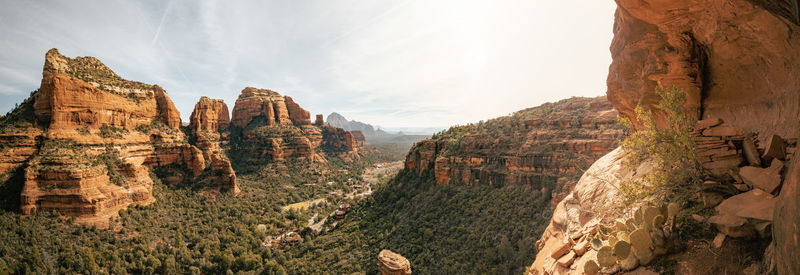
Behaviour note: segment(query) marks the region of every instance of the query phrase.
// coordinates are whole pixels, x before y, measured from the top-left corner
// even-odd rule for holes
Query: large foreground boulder
[[[412,274],[412,273],[409,261],[401,255],[393,252],[389,250],[382,250],[378,256],[378,265],[380,270],[383,275],[408,275]]]

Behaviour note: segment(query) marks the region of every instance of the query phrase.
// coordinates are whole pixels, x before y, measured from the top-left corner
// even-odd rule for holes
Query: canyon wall
[[[572,98],[520,111],[510,116],[497,118],[481,123],[455,127],[415,144],[406,157],[405,168],[420,173],[431,171],[438,184],[538,184],[545,177],[559,178],[571,174],[580,173],[598,158],[615,148],[618,140],[623,135],[623,131],[616,123],[617,113],[603,96],[596,98]],[[564,178],[561,182],[565,180],[574,182],[577,178],[568,179]]]
[[[123,79],[93,57],[66,58],[54,48],[46,53],[40,88],[16,110],[11,112],[16,115],[3,118],[0,139],[3,143],[0,159],[0,173],[24,173],[19,207],[25,216],[40,210],[55,210],[76,218],[80,222],[103,226],[122,209],[132,204],[147,204],[153,201],[150,169],[170,165],[185,166],[189,177],[198,179],[205,174],[215,174],[215,166],[207,167],[203,151],[187,142],[187,138],[180,129],[181,123],[179,113],[165,91],[158,86]],[[209,180],[209,187],[217,187],[217,180]],[[235,185],[235,179],[223,185]]]
[[[774,134],[793,141],[800,135],[800,78],[800,31],[797,0],[704,0],[700,1],[656,0],[617,0],[618,7],[615,15],[614,38],[610,48],[613,60],[609,69],[607,98],[621,114],[633,119],[636,106],[641,103],[646,109],[655,111],[658,124],[663,126],[664,118],[657,103],[660,99],[655,87],[677,88],[687,94],[686,110],[696,119],[716,119],[745,133],[753,133],[757,139],[753,151],[765,151],[767,142]],[[529,270],[529,274],[582,274],[583,263],[560,264],[554,257],[569,237],[591,227],[600,210],[613,205],[615,185],[626,178],[636,178],[648,174],[640,168],[619,170],[624,161],[624,151],[606,155],[585,173],[576,187],[557,207],[550,224],[537,245],[538,255]],[[800,255],[797,229],[800,225],[798,196],[797,155],[796,151],[789,162],[784,182],[773,213],[772,252],[767,261],[775,263],[779,274],[800,274],[796,260]],[[692,272],[680,265],[679,272]]]

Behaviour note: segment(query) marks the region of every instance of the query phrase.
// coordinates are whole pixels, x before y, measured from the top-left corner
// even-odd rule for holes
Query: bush
[[[128,130],[123,128],[118,128],[107,124],[103,124],[100,129],[101,136],[105,138],[122,138],[124,134],[125,135],[128,134]]]
[[[689,187],[700,179],[702,169],[697,159],[696,150],[696,145],[692,139],[691,133],[697,121],[693,118],[688,117],[684,107],[686,100],[686,95],[675,88],[666,91],[661,88],[656,88],[656,92],[661,98],[658,105],[665,116],[664,127],[658,128],[652,110],[647,110],[640,104],[635,108],[636,120],[641,123],[641,128],[634,132],[622,142],[622,149],[627,151],[626,164],[631,170],[646,162],[651,162],[654,168],[651,173],[640,179],[620,182],[620,190],[625,203],[629,205],[636,202],[646,202],[659,204],[669,201],[684,200],[690,192]],[[621,123],[630,126],[630,120],[622,117]]]

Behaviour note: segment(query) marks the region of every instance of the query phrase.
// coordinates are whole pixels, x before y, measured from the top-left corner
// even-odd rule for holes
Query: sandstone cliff
[[[575,178],[569,176],[586,169],[595,160],[614,148],[624,132],[616,124],[617,113],[603,96],[596,98],[572,98],[516,112],[510,116],[493,119],[486,122],[464,126],[454,127],[416,144],[408,154],[405,163],[405,168],[420,173],[431,170],[436,179],[437,184],[536,184],[546,177],[556,178],[561,177],[561,184],[574,183]]]
[[[158,86],[124,80],[96,59],[91,57],[66,58],[54,48],[46,53],[41,87],[11,115],[2,119],[3,129],[0,138],[5,145],[0,153],[0,173],[24,173],[24,181],[20,197],[20,210],[26,215],[41,210],[57,210],[67,215],[76,217],[78,221],[102,226],[121,209],[133,204],[147,204],[153,201],[150,168],[172,165],[186,166],[190,177],[197,178],[206,171],[206,161],[201,150],[187,143],[185,135],[180,130],[180,116],[165,91]],[[15,180],[14,176],[4,176],[4,180]]]
[[[236,180],[236,175],[222,145],[226,143],[227,133],[226,131],[230,123],[227,105],[221,100],[202,97],[196,105],[190,117],[191,141],[196,146],[203,151],[203,157],[206,161],[207,166],[211,172],[202,180],[212,183],[220,188],[232,191],[235,194],[240,192]],[[205,186],[210,184],[201,184]]]
[[[726,208],[738,207],[762,209],[764,213],[749,209],[758,215],[747,217],[731,217],[752,234],[757,231],[773,243],[767,251],[766,262],[775,264],[778,274],[800,274],[796,260],[800,255],[797,230],[800,220],[796,214],[800,207],[796,199],[798,187],[796,153],[786,152],[783,145],[773,146],[776,135],[794,141],[800,132],[800,123],[796,118],[800,109],[800,85],[796,76],[800,70],[800,45],[797,1],[747,0],[718,1],[714,0],[692,1],[618,0],[611,51],[613,60],[609,70],[607,98],[622,115],[632,118],[634,108],[641,103],[645,108],[657,111],[657,122],[663,123],[655,87],[676,87],[687,94],[686,110],[696,119],[707,119],[698,128],[713,128],[697,133],[698,153],[705,167],[718,176],[724,171],[740,182],[732,193],[745,192],[730,198],[731,203],[720,202],[724,197],[708,196],[709,192],[700,193],[706,206],[720,204],[714,211],[719,217]],[[646,168],[622,169],[625,153],[617,150],[600,159],[585,173],[576,187],[557,207],[549,226],[537,244],[538,254],[529,272],[533,274],[581,274],[587,257],[593,250],[575,260],[574,254],[568,263],[558,251],[565,247],[570,250],[571,237],[592,228],[599,218],[618,218],[622,216],[598,217],[601,209],[612,207],[619,198],[614,187],[624,180],[647,175]],[[733,236],[743,232],[730,232],[728,225],[708,218],[721,232],[722,238],[715,238],[714,245],[722,245],[726,235]],[[694,269],[715,263],[700,263],[694,267],[683,263],[676,267],[679,273],[702,272]],[[769,163],[775,150],[780,151],[775,158],[789,160],[787,172],[781,174],[781,161]],[[774,223],[773,230],[753,225]],[[757,265],[748,268],[745,272],[759,272]],[[712,181],[704,183],[704,188],[718,184]],[[765,186],[758,183],[767,180],[772,183]],[[771,193],[780,195],[773,199]],[[723,121],[724,125],[713,127]]]
[[[248,87],[243,89],[234,106],[230,129],[230,136],[232,153],[236,156],[237,161],[254,164],[266,162],[278,162],[298,160],[325,161],[328,157],[339,157],[347,159],[358,157],[359,144],[355,142],[351,133],[339,128],[327,125],[312,125],[310,119],[310,113],[295,103],[291,97],[285,97],[271,90]]]
[[[676,87],[688,94],[687,108],[696,118],[720,118],[728,123],[765,136],[776,134],[786,138],[797,138],[800,121],[794,118],[800,115],[800,78],[796,77],[800,71],[797,65],[800,60],[800,38],[796,35],[800,26],[766,10],[762,6],[783,7],[787,1],[720,1],[714,0],[692,1],[647,1],[619,0],[611,49],[613,60],[608,77],[608,98],[622,115],[631,116],[636,104],[641,102],[647,107],[657,109],[658,96],[654,92],[656,86]]]

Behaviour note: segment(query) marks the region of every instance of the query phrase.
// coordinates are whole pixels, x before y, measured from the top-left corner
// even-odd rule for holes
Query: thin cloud
[[[0,112],[11,108],[38,87],[44,53],[55,46],[67,56],[96,56],[124,78],[160,85],[169,93],[185,120],[200,96],[224,99],[231,109],[241,89],[248,86],[272,89],[290,96],[313,114],[341,113],[349,118],[387,127],[420,126],[444,126],[467,123],[503,115],[525,108],[572,96],[603,95],[610,56],[607,49],[612,37],[614,2],[610,1],[567,0],[554,2],[521,0],[473,1],[378,0],[365,2],[354,0],[329,1],[319,0],[295,2],[246,0],[240,1],[64,1],[49,0],[7,2],[0,14]]]

